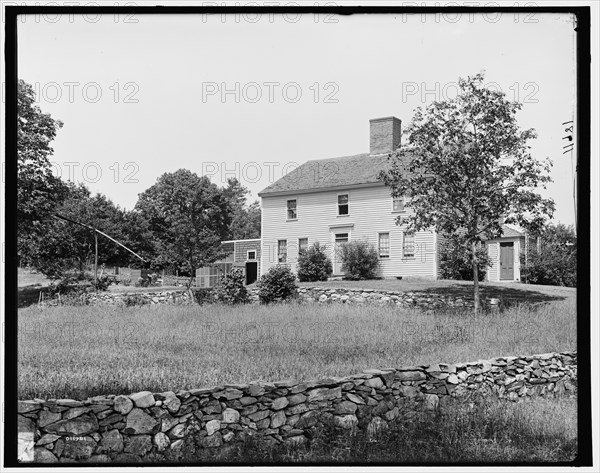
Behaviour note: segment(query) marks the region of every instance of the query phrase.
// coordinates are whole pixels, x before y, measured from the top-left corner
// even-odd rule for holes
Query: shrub
[[[200,305],[212,303],[215,301],[214,291],[213,288],[191,288],[190,290],[192,293],[195,302]]]
[[[267,273],[260,277],[257,283],[258,290],[258,294],[260,302],[266,304],[274,302],[280,302],[297,296],[296,278],[289,267],[279,265],[271,267]]]
[[[222,303],[231,305],[249,303],[249,297],[248,292],[244,284],[245,277],[243,271],[239,269],[233,269],[231,272],[221,275],[217,284],[214,290],[214,296],[215,300]]]
[[[526,283],[576,287],[577,283],[577,238],[573,228],[562,224],[554,225],[548,224],[541,235],[541,252],[538,252],[535,244],[531,244],[527,256],[521,253],[521,280]]]
[[[141,294],[131,294],[124,296],[122,300],[124,304],[127,307],[139,306],[149,304],[150,302],[147,297],[143,297],[145,296]]]
[[[353,241],[348,243],[343,244],[340,249],[340,256],[342,263],[342,271],[344,271],[347,279],[355,280],[372,279],[376,279],[380,263],[378,253],[375,247],[367,241]]]
[[[298,270],[297,272],[299,281],[304,282],[325,281],[333,273],[332,263],[326,252],[326,249],[316,242],[307,250],[300,253],[298,259]]]
[[[96,282],[92,279],[91,283],[94,288],[95,289],[99,291],[106,291],[110,285],[113,281],[107,276],[101,276],[103,277],[99,277]]]
[[[452,240],[447,240],[444,244],[440,246],[440,278],[447,279],[473,281],[473,271],[472,266],[471,253],[458,243]],[[484,281],[488,269],[491,265],[491,260],[488,254],[486,246],[483,246],[477,249],[478,267],[478,281]]]

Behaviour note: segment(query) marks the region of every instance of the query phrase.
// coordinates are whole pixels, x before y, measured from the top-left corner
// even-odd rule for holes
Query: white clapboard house
[[[260,250],[253,254],[260,257],[258,276],[262,275],[275,265],[286,264],[295,272],[299,252],[316,242],[327,247],[333,263],[333,276],[343,276],[338,248],[341,244],[355,240],[366,240],[376,247],[380,260],[380,276],[385,278],[416,277],[437,279],[439,272],[439,248],[441,240],[435,231],[408,232],[406,227],[396,225],[397,216],[411,212],[403,198],[392,198],[388,187],[378,178],[378,174],[389,167],[388,153],[400,147],[401,122],[396,116],[370,120],[370,152],[337,158],[309,160],[260,192],[262,215]],[[492,281],[519,281],[519,254],[526,249],[526,234],[506,225],[503,237],[486,243],[494,265],[488,270],[488,279]],[[233,253],[243,259],[245,253],[237,250]],[[236,246],[244,246],[244,241],[237,241]]]

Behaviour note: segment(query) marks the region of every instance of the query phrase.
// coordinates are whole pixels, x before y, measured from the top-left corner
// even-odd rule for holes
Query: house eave
[[[305,189],[289,190],[270,192],[261,192],[257,195],[262,198],[267,197],[272,197],[289,195],[293,195],[325,192],[345,190],[349,190],[358,188],[379,187],[385,186],[384,182],[371,182],[373,183],[353,184],[342,185]]]

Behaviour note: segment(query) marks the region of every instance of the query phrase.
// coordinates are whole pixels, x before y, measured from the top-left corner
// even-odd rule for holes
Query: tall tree
[[[64,183],[57,177],[52,174],[51,163],[49,159],[53,155],[53,150],[50,144],[55,139],[57,132],[63,125],[61,121],[53,119],[50,114],[43,113],[35,101],[35,94],[32,86],[19,79],[18,84],[17,113],[18,111],[17,136],[17,216],[18,250],[22,258],[27,261],[31,251],[31,246],[38,246],[35,240],[44,235],[45,231],[45,223],[59,204],[66,196],[68,191]]]
[[[555,210],[552,199],[544,199],[536,192],[536,188],[549,182],[550,159],[540,162],[530,154],[527,142],[537,136],[533,129],[521,130],[517,123],[516,114],[522,107],[521,103],[508,101],[503,93],[485,88],[483,73],[459,80],[460,93],[455,99],[431,103],[425,110],[418,108],[405,133],[408,137],[408,146],[390,154],[390,169],[379,176],[389,186],[393,197],[406,196],[413,212],[405,217],[399,217],[397,223],[413,230],[434,230],[462,245],[469,254],[472,262],[475,310],[480,310],[477,247],[486,240],[502,235],[502,223],[515,223],[532,232],[538,231]]]
[[[210,264],[223,256],[220,242],[226,238],[231,220],[231,208],[230,199],[221,188],[214,184],[205,176],[201,177],[185,169],[181,169],[173,173],[166,173],[159,177],[156,183],[140,195],[135,209],[147,221],[155,241],[157,254],[154,261],[155,266],[175,265],[183,274],[193,276],[196,268]]]
[[[260,238],[261,224],[261,211],[259,202],[255,201],[247,206],[247,197],[250,191],[246,188],[235,178],[232,178],[227,180],[227,185],[224,189],[224,193],[230,201],[231,205],[231,223],[230,225],[228,239],[232,240]]]

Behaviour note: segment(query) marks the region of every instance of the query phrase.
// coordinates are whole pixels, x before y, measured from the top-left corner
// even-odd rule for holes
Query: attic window
[[[348,215],[349,211],[349,207],[348,202],[349,202],[349,198],[348,194],[340,194],[342,195],[338,195],[338,215]]]
[[[293,200],[287,200],[287,219],[289,220],[293,220],[297,219],[297,202],[294,198]]]

